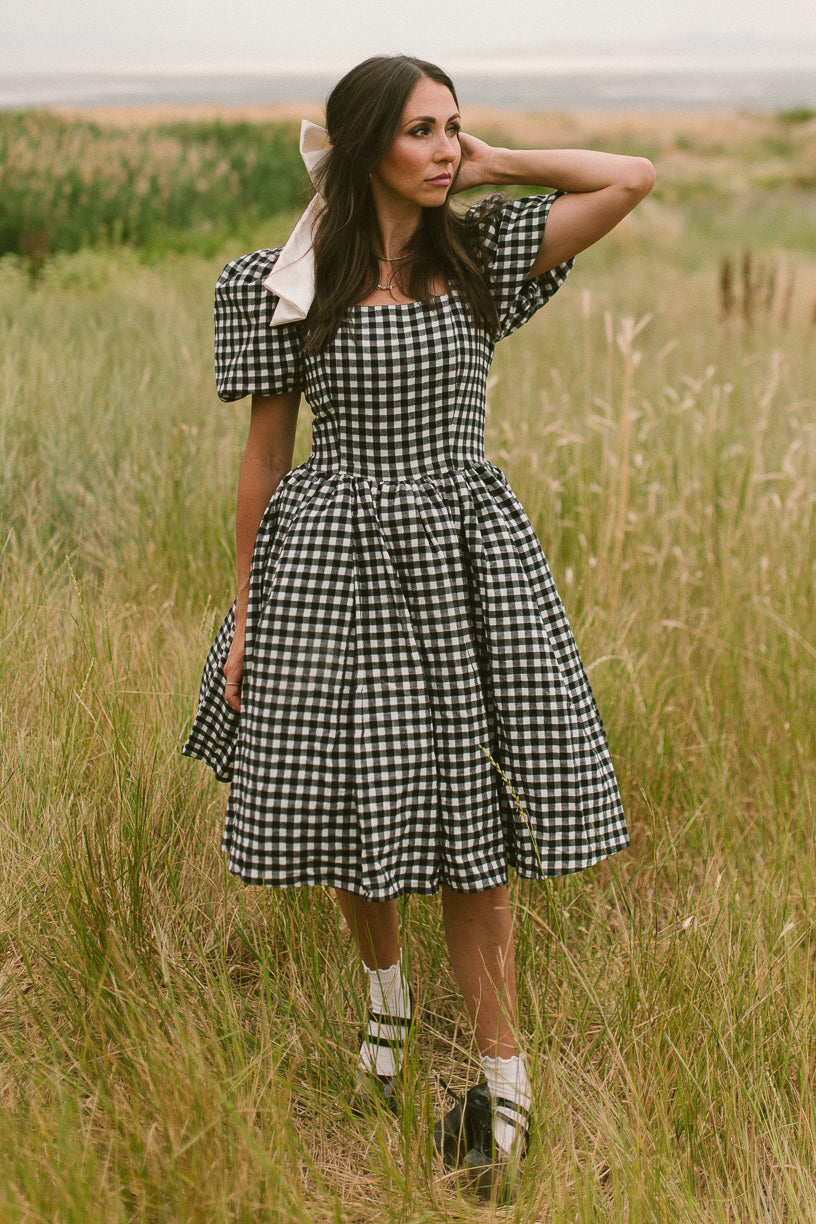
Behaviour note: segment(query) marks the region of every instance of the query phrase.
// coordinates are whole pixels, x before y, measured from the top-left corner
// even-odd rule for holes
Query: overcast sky
[[[345,68],[372,53],[401,51],[439,61],[453,69],[460,58],[521,53],[545,54],[553,48],[633,48],[688,38],[708,40],[715,51],[778,48],[782,56],[797,49],[816,50],[816,0],[681,0],[669,5],[649,0],[569,0],[556,4],[538,0],[304,0],[100,0],[3,0],[0,16],[0,75],[41,70],[184,68]]]

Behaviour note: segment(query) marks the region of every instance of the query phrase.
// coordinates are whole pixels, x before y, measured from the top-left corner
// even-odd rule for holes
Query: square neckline
[[[447,301],[451,296],[450,290],[443,294],[439,294],[428,300],[419,299],[401,303],[396,302],[390,303],[360,304],[355,304],[348,309],[353,310],[379,310],[384,309],[388,310],[420,306],[431,306],[436,302]]]

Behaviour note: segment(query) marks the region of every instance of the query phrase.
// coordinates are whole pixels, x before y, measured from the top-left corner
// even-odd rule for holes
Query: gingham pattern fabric
[[[303,386],[314,415],[312,455],[279,484],[260,525],[252,562],[241,714],[237,717],[223,699],[223,668],[235,622],[229,612],[206,662],[198,710],[184,753],[204,760],[231,785],[223,844],[230,870],[252,883],[286,886],[320,884],[344,888],[371,900],[435,891],[442,882],[459,891],[477,891],[507,882],[508,866],[531,878],[580,870],[629,844],[603,726],[540,543],[503,474],[483,456],[486,382],[495,341],[474,324],[454,290],[434,302],[352,308],[330,347],[316,358],[300,354],[297,327],[267,328],[275,298],[260,286],[278,253],[265,250],[230,264],[219,282],[217,298],[217,375],[222,399]],[[552,195],[513,202],[483,219],[480,236],[504,336],[526,321],[564,283],[568,264],[527,282],[552,199]]]

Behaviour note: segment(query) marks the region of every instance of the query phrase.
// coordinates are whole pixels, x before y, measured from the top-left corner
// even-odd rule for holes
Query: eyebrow
[[[437,122],[437,116],[420,116],[422,115],[413,117],[406,121],[405,127],[418,122],[433,123]],[[458,111],[448,117],[448,119],[444,122],[450,122],[462,118]]]

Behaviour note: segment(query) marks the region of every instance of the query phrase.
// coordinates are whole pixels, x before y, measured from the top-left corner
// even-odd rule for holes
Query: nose
[[[457,136],[452,136],[446,132],[442,134],[437,144],[435,152],[435,159],[442,162],[454,161],[458,161],[461,153],[459,142]]]

